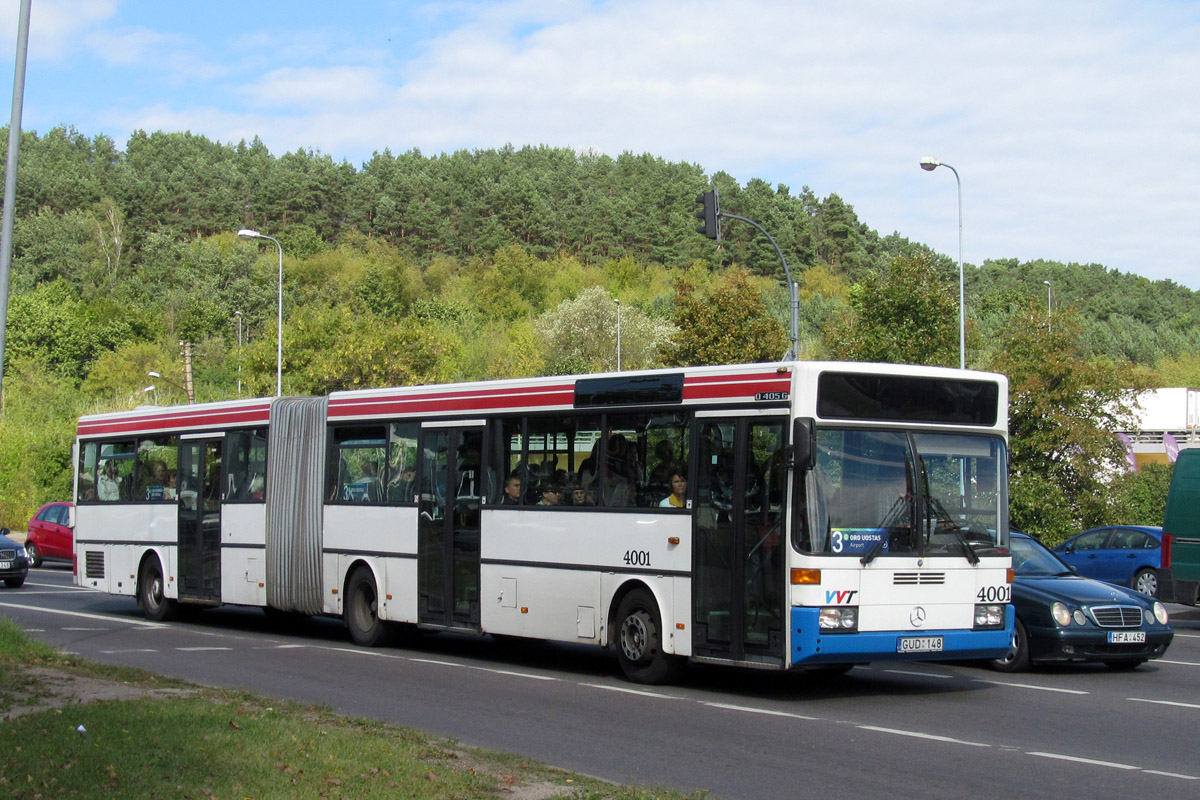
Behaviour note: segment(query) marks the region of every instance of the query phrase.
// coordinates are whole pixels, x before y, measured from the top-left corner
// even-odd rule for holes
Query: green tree
[[[672,320],[677,329],[664,353],[663,362],[670,366],[686,366],[765,362],[780,360],[787,351],[787,337],[777,320],[766,311],[764,282],[754,280],[745,269],[735,268],[727,271],[705,291],[686,278],[682,278],[676,283],[675,308]]]
[[[541,337],[550,372],[557,374],[616,370],[617,307],[614,297],[600,286],[585,289],[576,299],[563,301],[557,308],[542,315],[537,321],[537,330]],[[671,325],[653,320],[632,305],[622,305],[620,309],[621,341],[621,368],[625,370],[650,368],[658,365],[660,348],[667,343],[673,331]]]
[[[77,417],[84,412],[83,402],[70,378],[49,374],[39,365],[29,360],[10,360],[6,365],[2,413],[0,417],[0,523],[17,530],[24,530],[28,519],[39,505],[48,501],[71,499],[72,474],[71,447],[75,434]],[[133,407],[128,396],[125,407]]]
[[[958,314],[956,293],[938,274],[929,258],[918,255],[896,257],[884,272],[868,274],[861,283],[853,285],[849,291],[849,303],[855,314],[841,320],[836,320],[826,334],[826,341],[831,353],[840,360],[954,366],[958,360]]]
[[[1139,525],[1162,525],[1164,519],[1166,500],[1174,465],[1155,463],[1143,465],[1140,470],[1127,472],[1113,479],[1109,487],[1108,498],[1108,513],[1104,522],[1114,524]]]
[[[1085,359],[1078,346],[1081,325],[1075,316],[1056,314],[1052,331],[1045,315],[1034,306],[1013,317],[1003,331],[1000,352],[988,366],[1010,378],[1009,438],[1010,456],[1010,518],[1013,526],[1053,545],[1076,531],[1105,522],[1109,477],[1120,473],[1125,462],[1124,446],[1114,433],[1129,429],[1133,419],[1131,405],[1142,386],[1130,385],[1129,371],[1115,362]]]

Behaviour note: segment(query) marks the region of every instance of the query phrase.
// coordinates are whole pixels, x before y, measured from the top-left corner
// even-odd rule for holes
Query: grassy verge
[[[414,731],[370,720],[345,718],[323,707],[307,707],[250,694],[191,687],[137,670],[104,667],[63,655],[25,636],[10,620],[0,619],[0,667],[5,677],[0,703],[3,713],[61,690],[62,683],[46,676],[69,676],[73,686],[98,682],[145,689],[139,699],[72,702],[0,721],[0,796],[23,800],[41,798],[355,798],[511,798],[515,800],[685,798],[679,793],[615,786],[499,753],[470,749]],[[165,688],[188,688],[179,696],[157,700],[155,693]]]

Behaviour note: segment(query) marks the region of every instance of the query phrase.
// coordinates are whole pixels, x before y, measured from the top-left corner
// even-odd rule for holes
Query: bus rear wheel
[[[379,617],[379,599],[374,577],[368,568],[359,566],[352,574],[347,584],[346,593],[344,619],[354,642],[362,646],[373,647],[383,644],[388,636],[388,623]]]
[[[177,616],[178,608],[176,601],[165,596],[165,584],[162,567],[157,557],[152,556],[143,563],[139,576],[138,597],[145,616],[152,621],[167,621]]]
[[[662,651],[661,617],[656,603],[649,593],[641,589],[636,589],[627,594],[618,606],[617,619],[617,654],[620,665],[627,678],[633,682],[645,684],[661,684],[677,680],[682,673],[684,662],[680,657],[667,654]]]

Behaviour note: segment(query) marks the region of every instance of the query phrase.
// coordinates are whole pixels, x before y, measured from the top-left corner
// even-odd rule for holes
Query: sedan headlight
[[[1154,617],[1159,623],[1164,625],[1167,624],[1169,617],[1164,605],[1158,601],[1153,602],[1153,613]]]
[[[1071,624],[1072,616],[1070,611],[1065,604],[1058,602],[1054,602],[1051,607],[1051,614],[1055,621],[1061,626],[1066,627]]]
[[[16,548],[16,558],[25,558],[27,555],[25,548],[21,543],[17,543]]]
[[[819,628],[826,631],[853,632],[857,630],[857,607],[822,607],[819,612]]]

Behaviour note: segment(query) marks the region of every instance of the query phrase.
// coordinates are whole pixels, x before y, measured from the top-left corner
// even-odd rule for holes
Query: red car
[[[27,540],[25,546],[29,562],[31,567],[38,567],[44,559],[58,559],[70,561],[73,557],[73,504],[69,502],[54,502],[43,505],[29,521]]]

